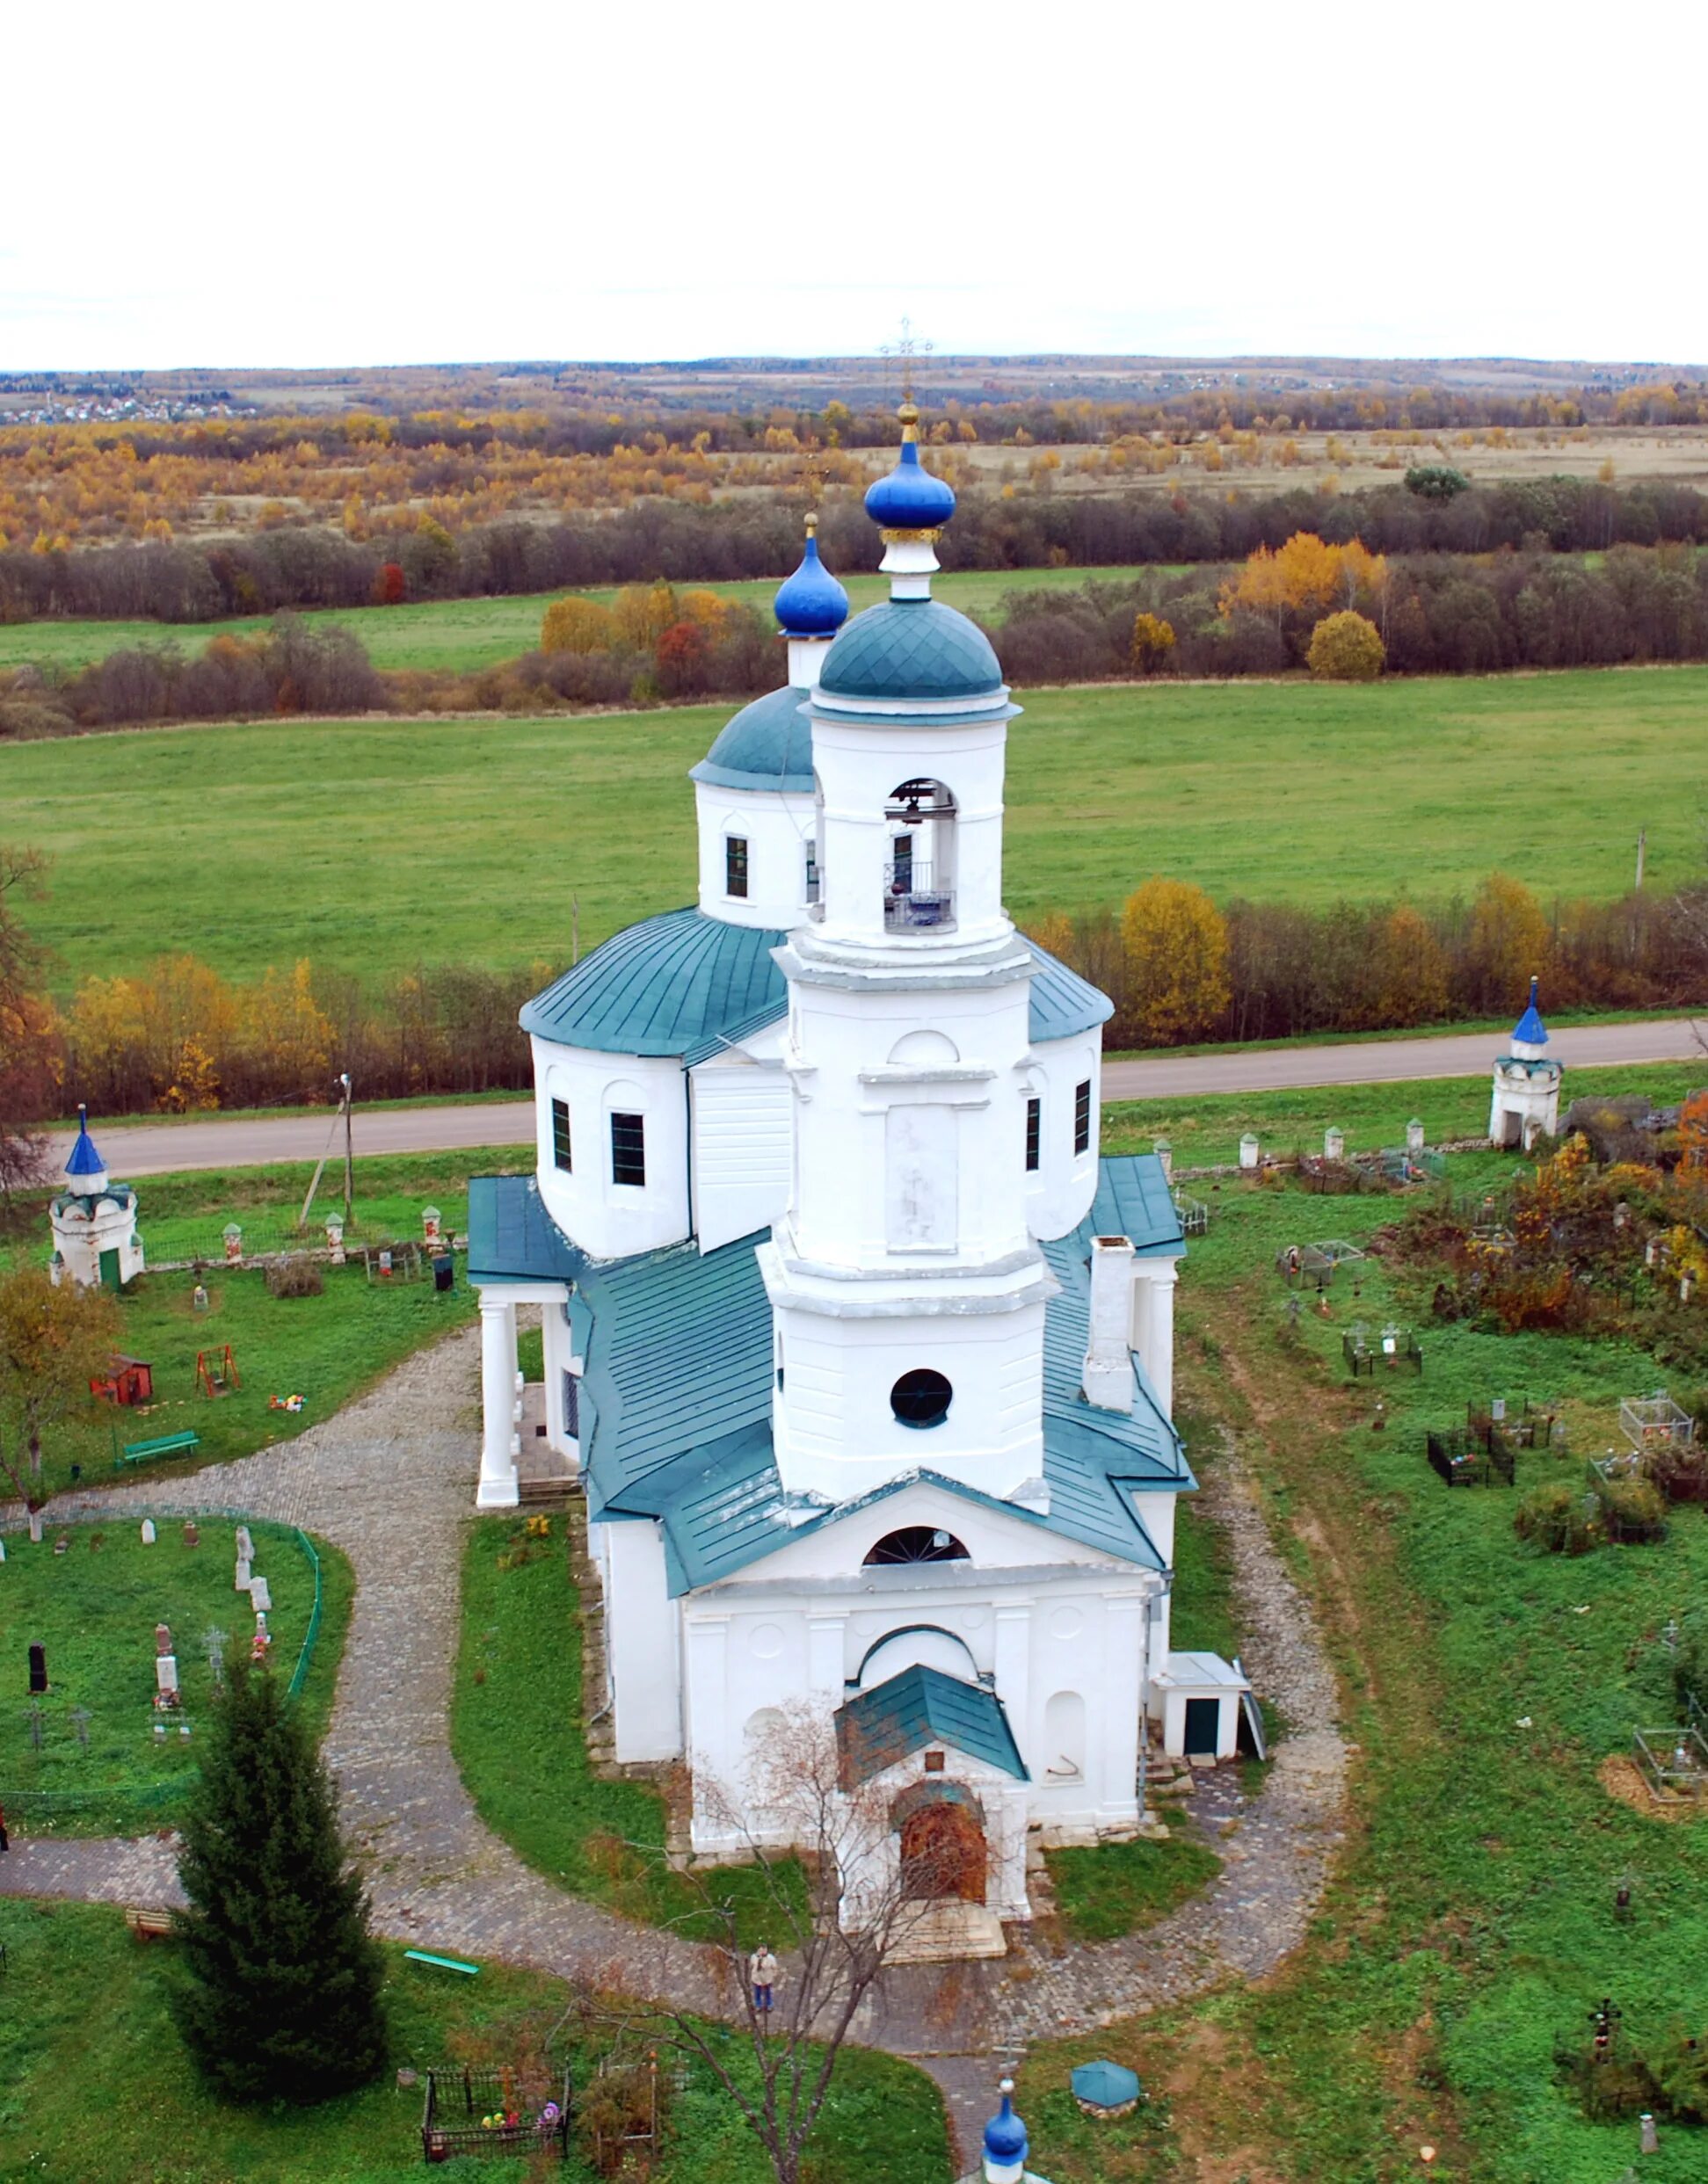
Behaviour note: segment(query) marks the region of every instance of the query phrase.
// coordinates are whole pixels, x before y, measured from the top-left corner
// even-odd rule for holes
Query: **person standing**
[[[752,2006],[756,2013],[767,2016],[774,2007],[774,1986],[779,1972],[778,1962],[767,1942],[761,1941],[750,1956],[749,1973],[752,1994]]]

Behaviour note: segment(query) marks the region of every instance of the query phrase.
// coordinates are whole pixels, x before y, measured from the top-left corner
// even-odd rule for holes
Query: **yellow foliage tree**
[[[541,623],[541,650],[549,653],[589,654],[614,649],[621,635],[616,618],[609,608],[585,598],[571,595],[555,601],[547,610]]]
[[[1050,913],[1036,926],[1027,929],[1031,939],[1049,954],[1061,960],[1072,945],[1073,932],[1072,922],[1066,913],[1058,911]]]
[[[1409,904],[1400,904],[1387,916],[1377,937],[1374,965],[1372,1021],[1377,1027],[1403,1027],[1440,1019],[1447,1012],[1449,997],[1448,966],[1444,952],[1425,918]]]
[[[1176,1042],[1209,1033],[1230,999],[1228,929],[1218,910],[1203,890],[1191,883],[1152,876],[1128,899],[1122,917],[1122,937],[1130,983],[1129,999],[1140,1036],[1146,1045]]]
[[[1130,638],[1130,657],[1133,666],[1140,673],[1152,673],[1165,664],[1176,642],[1175,633],[1171,623],[1147,612],[1141,612],[1136,616]]]
[[[1377,627],[1363,614],[1350,609],[1326,615],[1315,625],[1306,656],[1307,664],[1314,678],[1340,681],[1367,681],[1377,678],[1385,663],[1385,649]]]
[[[274,1085],[311,1090],[322,1085],[329,1070],[332,1035],[331,1024],[314,997],[310,961],[299,959],[287,978],[270,966],[262,980],[243,996],[241,1042],[258,1069]]]
[[[1493,1009],[1517,1004],[1530,976],[1537,974],[1548,957],[1550,944],[1548,923],[1534,894],[1520,882],[1496,870],[1483,882],[1473,903],[1469,940],[1469,954],[1481,1002]]]
[[[649,586],[638,585],[625,586],[618,594],[613,611],[624,641],[638,650],[650,649],[663,631],[682,619],[674,588],[662,581]]]
[[[678,619],[713,630],[718,628],[729,616],[731,602],[707,588],[692,588],[678,596]]]
[[[1224,582],[1217,601],[1224,617],[1241,610],[1266,614],[1278,628],[1288,615],[1314,620],[1334,608],[1378,606],[1389,579],[1385,556],[1372,555],[1357,539],[1343,546],[1331,545],[1309,532],[1293,533],[1278,550],[1261,546],[1249,556],[1237,577]]]

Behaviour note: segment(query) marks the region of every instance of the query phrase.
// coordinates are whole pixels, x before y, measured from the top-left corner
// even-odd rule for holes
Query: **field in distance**
[[[305,622],[344,625],[357,633],[376,667],[471,672],[536,649],[544,611],[559,592],[454,599],[394,606],[306,612]],[[121,649],[171,643],[193,656],[214,636],[251,635],[268,626],[269,616],[171,625],[151,620],[65,620],[0,625],[0,670],[28,664],[41,669],[73,671]],[[938,576],[934,594],[961,611],[999,623],[1007,594],[1016,591],[1072,587],[1099,579],[1127,579],[1148,572],[1122,568],[1067,568],[1029,570],[967,571]],[[768,615],[781,577],[678,585],[677,589],[707,589]],[[876,603],[888,593],[889,580],[873,572],[844,577],[853,613]],[[614,587],[588,589],[583,595],[607,605],[616,596]]]
[[[0,798],[8,839],[40,844],[55,856],[50,896],[25,912],[57,958],[52,984],[65,993],[83,976],[134,971],[161,950],[190,950],[231,978],[305,955],[324,966],[374,975],[425,961],[566,964],[576,897],[584,948],[636,918],[694,897],[694,802],[686,769],[703,756],[730,707],[700,707],[592,717],[257,722],[0,746]],[[1027,709],[1010,734],[1005,894],[1018,918],[1115,903],[1154,871],[1197,881],[1224,903],[1234,895],[1308,903],[1466,893],[1497,866],[1523,877],[1542,895],[1616,896],[1630,886],[1638,829],[1648,829],[1650,884],[1670,889],[1697,868],[1700,819],[1694,787],[1708,762],[1708,668],[1399,681],[1366,687],[1276,684],[1118,686],[1020,693]]]

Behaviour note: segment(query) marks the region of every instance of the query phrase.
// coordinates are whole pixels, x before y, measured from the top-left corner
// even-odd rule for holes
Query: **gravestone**
[[[178,1663],[174,1656],[169,1653],[157,1656],[156,1662],[157,1694],[164,1698],[176,1700],[179,1687]]]
[[[235,1566],[234,1590],[240,1592],[247,1591],[251,1582],[251,1568],[249,1557],[238,1556]]]
[[[251,1580],[250,1590],[252,1605],[258,1612],[265,1612],[271,1609],[270,1589],[266,1578],[258,1577]]]
[[[143,1519],[140,1529],[142,1544],[150,1546],[156,1542],[156,1529],[154,1520],[150,1519]]]
[[[0,1564],[4,1564],[6,1559],[4,1543],[4,1539],[0,1539]]]
[[[198,1527],[193,1520],[186,1520],[183,1531],[183,1543],[187,1548],[193,1549],[199,1547],[200,1538]]]
[[[32,1695],[46,1693],[48,1687],[46,1661],[45,1645],[33,1642],[28,1648],[29,1669],[29,1689]]]
[[[54,1546],[54,1553],[58,1556],[69,1552],[70,1543],[69,1535],[62,1534],[56,1537]]]
[[[236,1535],[236,1552],[237,1556],[251,1562],[255,1558],[251,1536],[247,1526],[240,1525],[237,1528]]]
[[[171,1654],[174,1649],[169,1625],[163,1622],[156,1624],[155,1635],[157,1657]]]
[[[206,1313],[209,1308],[209,1300],[207,1289],[199,1281],[193,1291],[193,1310],[199,1314]]]

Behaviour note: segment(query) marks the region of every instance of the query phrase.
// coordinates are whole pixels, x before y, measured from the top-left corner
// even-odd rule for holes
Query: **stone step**
[[[985,1905],[948,1897],[921,1904],[917,1912],[898,1922],[898,1941],[887,1961],[897,1964],[944,1963],[997,1958],[1006,1955],[1007,1946],[999,1919]]]

